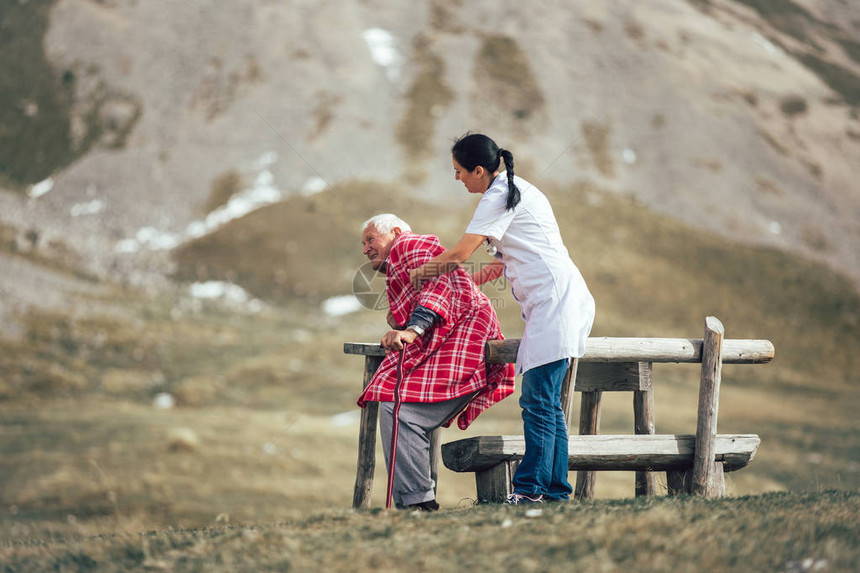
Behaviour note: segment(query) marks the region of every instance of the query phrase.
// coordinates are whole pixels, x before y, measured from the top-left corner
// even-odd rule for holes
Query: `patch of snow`
[[[267,168],[274,164],[277,160],[278,156],[275,151],[264,152],[255,162],[254,165],[254,169],[259,171]]]
[[[370,28],[361,33],[371,52],[371,57],[375,63],[385,68],[388,79],[396,83],[400,78],[400,70],[403,60],[402,56],[396,47],[396,41],[392,34],[386,30],[379,28]]]
[[[79,203],[72,206],[70,210],[71,217],[77,217],[79,216],[96,214],[102,211],[105,205],[101,199],[96,199],[91,201],[83,203]]]
[[[768,227],[769,231],[774,234],[779,236],[782,232],[782,227],[780,223],[776,221],[771,221]]]
[[[240,218],[261,207],[278,202],[282,197],[281,191],[274,185],[274,176],[268,168],[277,161],[277,153],[270,151],[260,156],[254,163],[254,169],[258,171],[252,187],[244,190],[231,197],[227,203],[209,213],[205,219],[191,222],[183,233],[177,234],[161,232],[152,227],[147,227],[139,230],[135,239],[124,239],[115,245],[115,253],[134,253],[139,251],[142,246],[154,250],[165,250],[172,249],[186,240],[198,238],[217,229],[229,221]]]
[[[754,31],[752,35],[752,40],[770,54],[775,55],[782,55],[782,50],[760,34]]]
[[[625,148],[622,153],[622,157],[625,162],[630,165],[635,164],[637,160],[637,156],[634,150],[629,148]]]
[[[281,198],[281,193],[273,184],[274,178],[270,171],[266,170],[257,175],[254,187],[235,195],[224,205],[209,213],[204,220],[191,222],[186,229],[185,234],[188,238],[197,238],[213,231],[228,222],[241,217],[263,206],[278,202]]]
[[[153,227],[146,227],[139,230],[135,238],[140,245],[148,247],[151,250],[169,250],[178,245],[181,241],[181,237],[173,233],[159,231]]]
[[[153,404],[156,408],[163,409],[170,409],[174,407],[175,403],[175,399],[171,394],[162,392],[156,395],[154,399]]]
[[[52,190],[54,185],[54,181],[52,177],[49,177],[33,185],[27,192],[28,196],[32,199],[36,199],[46,194]]]
[[[815,572],[824,572],[830,570],[830,563],[825,559],[812,558],[810,557],[802,560],[792,561],[787,562],[785,571],[788,573]]]
[[[314,176],[307,180],[303,187],[301,191],[303,195],[307,196],[315,194],[321,192],[326,189],[328,185],[322,178],[318,176]]]
[[[305,343],[310,342],[313,338],[312,333],[307,330],[299,328],[300,329],[295,329],[292,333],[293,340],[300,343]]]
[[[361,303],[355,296],[351,295],[336,296],[325,300],[322,305],[323,312],[329,316],[339,316],[359,311],[362,307]]]
[[[119,241],[118,241],[114,247],[114,251],[117,253],[127,254],[131,254],[139,252],[140,248],[140,244],[134,239],[124,239]]]
[[[219,281],[208,281],[201,283],[193,283],[189,288],[190,293],[193,298],[202,299],[223,299],[229,302],[236,303],[246,303],[250,298],[246,291],[239,286],[231,283]]]
[[[359,410],[356,409],[334,415],[329,418],[330,424],[335,427],[347,427],[359,423],[361,415]]]
[[[273,442],[268,442],[262,446],[261,450],[264,454],[268,455],[272,455],[276,454],[278,450]]]

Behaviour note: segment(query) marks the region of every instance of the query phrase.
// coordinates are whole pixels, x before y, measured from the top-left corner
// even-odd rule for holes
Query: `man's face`
[[[395,227],[391,232],[383,234],[379,232],[372,223],[363,231],[362,238],[363,254],[368,258],[372,265],[373,269],[378,271],[388,257],[394,241],[401,232],[400,228]]]

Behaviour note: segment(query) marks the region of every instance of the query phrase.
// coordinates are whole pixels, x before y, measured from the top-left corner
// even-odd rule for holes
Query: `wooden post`
[[[596,435],[599,433],[601,392],[597,391],[589,391],[587,392],[581,392],[582,396],[579,431],[580,435]],[[592,499],[594,496],[594,490],[596,482],[596,472],[592,471],[578,471],[575,489],[575,499]]]
[[[441,459],[442,433],[442,427],[436,429],[431,433],[430,440],[430,461],[431,479],[434,485],[434,492],[437,492],[439,464]]]
[[[722,360],[722,342],[724,335],[724,327],[716,317],[707,317],[702,354],[702,363],[698,407],[698,416],[691,493],[706,497],[718,497],[720,491],[724,489],[724,485],[717,482],[717,471],[715,467],[715,442],[717,430],[718,410]]]
[[[353,504],[353,508],[370,507],[371,495],[373,483],[375,466],[375,454],[378,412],[378,402],[369,402],[361,412],[361,419],[359,435],[357,473],[355,482]],[[363,388],[366,388],[374,374],[379,367],[384,357],[380,356],[366,355],[365,362]]]
[[[569,366],[562,382],[561,391],[561,407],[564,414],[569,433],[571,422],[571,411],[573,392],[575,384],[578,362],[577,358],[571,358]]]
[[[724,462],[716,462],[714,468],[715,466],[714,480],[713,478],[714,489],[712,493],[714,497],[724,497],[727,495],[724,471]]]
[[[634,418],[634,434],[648,434],[653,435],[655,431],[653,388],[651,382],[652,364],[648,362],[639,362],[639,371],[640,385],[649,387],[650,390],[634,391],[633,396]],[[635,479],[635,496],[656,495],[656,476],[653,472],[637,471]],[[642,384],[642,379],[647,379],[647,384]]]
[[[675,496],[687,493],[690,491],[690,486],[691,470],[669,470],[667,473],[667,492],[669,496]]]
[[[503,503],[513,490],[512,485],[512,480],[520,461],[518,460],[511,460],[502,462],[486,470],[479,471],[475,472],[477,499],[477,503]]]

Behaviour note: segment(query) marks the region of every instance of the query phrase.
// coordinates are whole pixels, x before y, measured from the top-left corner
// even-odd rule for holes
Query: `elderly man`
[[[380,426],[386,463],[390,464],[389,459],[397,372],[398,350],[405,347],[402,371],[400,420],[393,492],[394,502],[398,508],[412,507],[430,511],[438,509],[430,469],[430,435],[437,427],[449,425],[456,416],[459,428],[464,429],[485,409],[511,394],[514,388],[514,373],[512,365],[485,365],[484,348],[487,340],[502,338],[497,316],[489,301],[462,268],[426,281],[418,292],[410,282],[409,271],[422,265],[445,250],[435,236],[413,234],[408,224],[392,214],[382,214],[365,221],[362,230],[363,254],[369,259],[374,269],[386,274],[386,288],[390,311],[389,324],[393,328],[382,337],[381,345],[389,352],[358,401],[360,407],[371,401],[380,401]]]

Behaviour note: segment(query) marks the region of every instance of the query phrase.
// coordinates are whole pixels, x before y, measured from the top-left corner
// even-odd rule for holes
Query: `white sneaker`
[[[543,496],[539,495],[535,497],[517,493],[513,493],[508,496],[504,502],[504,504],[511,505],[519,505],[534,504],[543,503]]]

